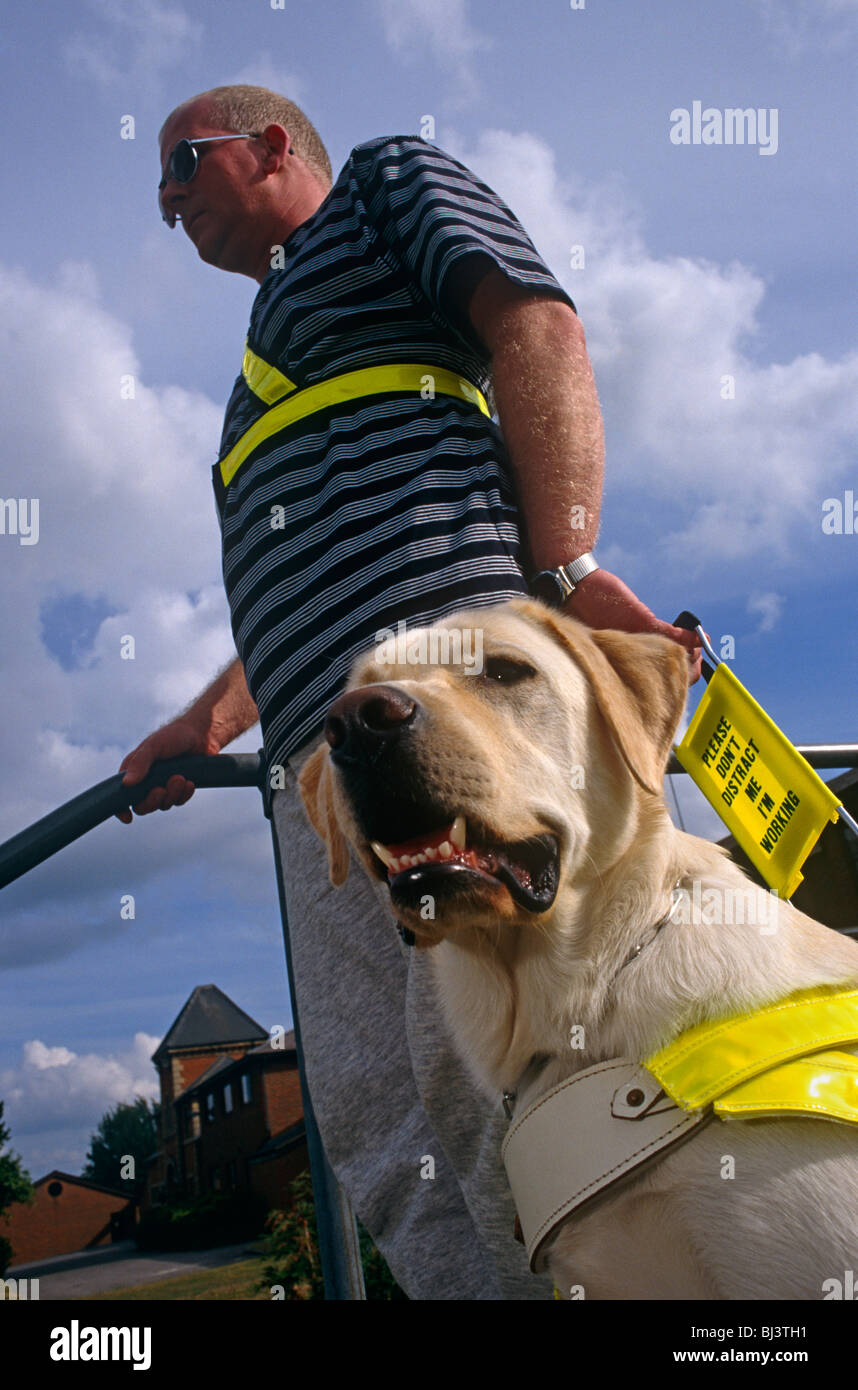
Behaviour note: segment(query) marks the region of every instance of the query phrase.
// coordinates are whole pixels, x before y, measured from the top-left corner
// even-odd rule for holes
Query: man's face
[[[201,259],[221,269],[255,276],[259,259],[257,215],[261,207],[261,191],[264,179],[255,142],[251,140],[231,140],[198,147],[198,169],[189,183],[181,184],[169,177],[162,193],[164,204],[181,218],[183,229],[195,246]],[[161,144],[161,171],[166,173],[169,156],[178,141],[230,133],[207,120],[205,104],[197,103],[178,110],[165,127]]]

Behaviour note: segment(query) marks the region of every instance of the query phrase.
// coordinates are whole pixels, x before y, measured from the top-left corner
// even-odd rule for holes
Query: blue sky
[[[607,427],[607,476],[599,556],[666,619],[692,606],[715,638],[735,637],[735,672],[794,741],[855,740],[855,535],[822,533],[823,502],[858,487],[854,448],[858,395],[854,285],[856,0],[727,0],[715,7],[682,0],[490,3],[485,0],[317,0],[316,5],[90,0],[71,6],[49,1],[16,9],[2,36],[6,233],[0,260],[4,498],[39,498],[39,542],[1,534],[3,667],[1,840],[111,772],[137,741],[188,703],[232,655],[209,476],[256,286],[203,265],[180,230],[168,232],[156,212],[157,128],[176,103],[209,86],[242,80],[276,88],[305,106],[339,168],[353,145],[382,134],[419,132],[431,115],[436,142],[467,162],[510,203],[577,304],[586,329]],[[185,810],[101,828],[2,894],[0,1090],[15,1144],[35,1177],[55,1166],[78,1171],[92,1131],[107,1106],[156,1089],[150,1053],[195,985],[214,981],[265,1027],[290,1023],[269,836],[255,792],[201,792]],[[777,146],[671,143],[671,113],[694,105],[777,111]],[[686,779],[677,790],[688,827],[715,838],[724,830]],[[135,636],[135,661],[120,660],[120,638]],[[120,899],[134,894],[135,920],[120,919]],[[120,399],[120,378],[134,377],[134,400]],[[119,138],[126,115],[134,116],[134,139]],[[584,246],[584,268],[570,265],[575,245]],[[256,750],[258,730],[234,746]]]

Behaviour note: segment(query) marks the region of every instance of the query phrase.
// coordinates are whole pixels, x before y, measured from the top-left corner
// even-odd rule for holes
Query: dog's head
[[[458,612],[434,626],[393,636],[355,664],[346,692],[329,708],[323,745],[310,756],[299,777],[308,819],[327,844],[332,883],[341,884],[348,874],[348,840],[371,875],[388,882],[394,914],[426,946],[458,928],[528,922],[551,912],[561,884],[596,876],[630,844],[641,816],[661,793],[665,765],[687,693],[687,661],[683,648],[663,637],[594,630],[524,598],[494,608]]]

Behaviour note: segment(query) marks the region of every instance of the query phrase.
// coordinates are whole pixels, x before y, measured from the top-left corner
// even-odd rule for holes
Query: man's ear
[[[306,814],[313,828],[327,846],[330,882],[337,888],[347,880],[349,869],[349,857],[347,843],[337,821],[334,805],[333,786],[328,744],[322,743],[310,756],[302,767],[298,777],[298,783]]]

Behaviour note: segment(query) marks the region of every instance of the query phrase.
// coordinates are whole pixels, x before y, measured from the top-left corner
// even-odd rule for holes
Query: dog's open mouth
[[[396,844],[371,843],[372,850],[386,868],[392,899],[400,907],[417,907],[421,894],[442,892],[445,899],[482,883],[505,886],[516,903],[530,912],[543,913],[552,906],[558,889],[559,843],[557,835],[545,834],[520,842],[507,844],[481,837],[479,831],[459,815],[451,823]]]

